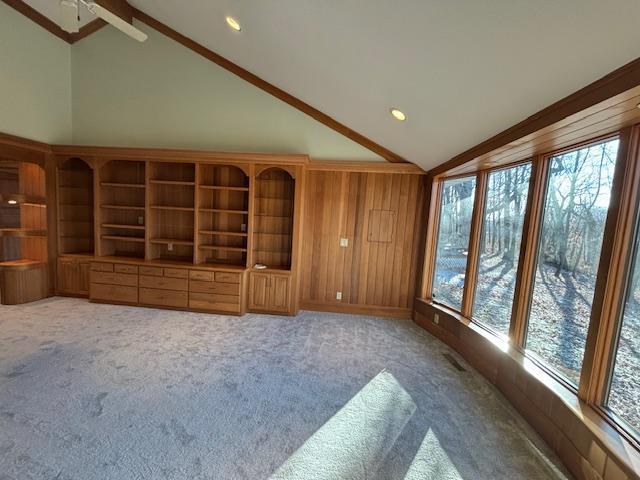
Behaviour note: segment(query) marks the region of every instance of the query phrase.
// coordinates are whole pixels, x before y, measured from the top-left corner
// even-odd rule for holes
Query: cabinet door
[[[256,309],[265,310],[269,308],[269,284],[271,275],[251,272],[250,276],[249,295],[249,308]]]
[[[77,293],[79,286],[79,270],[77,262],[72,259],[58,258],[58,269],[57,273],[58,283],[58,289],[61,293],[72,294]]]
[[[79,262],[78,265],[79,270],[78,275],[78,293],[85,295],[89,295],[90,275],[90,262]]]
[[[270,288],[269,310],[280,312],[288,312],[290,308],[289,304],[290,296],[290,277],[285,275],[279,275],[275,274],[271,275]]]

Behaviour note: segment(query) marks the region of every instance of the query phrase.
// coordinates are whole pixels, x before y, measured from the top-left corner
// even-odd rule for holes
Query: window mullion
[[[470,318],[472,314],[473,304],[475,294],[480,252],[479,253],[482,232],[484,212],[484,208],[486,200],[486,186],[487,172],[485,171],[478,174],[476,182],[476,189],[473,210],[467,258],[464,287],[461,312],[463,316]]]
[[[443,181],[436,179],[432,179],[431,188],[430,200],[428,208],[429,210],[427,224],[427,230],[425,242],[425,249],[422,282],[421,297],[430,301],[433,296],[433,279],[435,268],[438,232],[439,228],[441,195],[443,186]]]
[[[548,159],[542,156],[538,156],[532,162],[532,177],[529,188],[518,266],[516,282],[509,333],[509,337],[513,345],[524,347],[530,303],[536,268],[536,258],[544,205],[548,173]]]

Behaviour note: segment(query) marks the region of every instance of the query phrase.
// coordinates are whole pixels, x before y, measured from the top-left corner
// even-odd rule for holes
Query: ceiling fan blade
[[[88,10],[93,14],[97,16],[131,37],[140,42],[144,42],[148,37],[145,33],[135,27],[113,13],[94,2],[86,2],[85,4]]]

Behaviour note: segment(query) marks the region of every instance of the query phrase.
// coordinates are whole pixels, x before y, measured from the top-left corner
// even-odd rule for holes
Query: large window
[[[572,383],[577,385],[581,370],[605,223],[608,209],[618,145],[618,140],[611,140],[558,155],[550,159],[543,220],[538,248],[536,271],[526,341],[527,350],[534,353]]]
[[[640,363],[640,235],[636,234],[633,262],[625,301],[622,321],[619,333],[616,353],[608,400],[608,407],[622,418],[639,433],[640,431]]]
[[[494,171],[488,175],[480,248],[480,254],[473,313],[474,318],[507,336],[509,330],[521,241],[531,170],[530,163],[515,167]]]
[[[461,308],[467,260],[469,240],[475,193],[476,177],[468,177],[443,181],[441,196],[440,216],[433,287],[433,298],[458,310]]]

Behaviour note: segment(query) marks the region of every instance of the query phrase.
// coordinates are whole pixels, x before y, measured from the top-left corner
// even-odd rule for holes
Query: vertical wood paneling
[[[309,171],[304,222],[305,240],[303,247],[301,300],[303,304],[336,308],[347,306],[411,309],[414,296],[418,251],[419,228],[422,223],[423,179],[420,175],[337,171]],[[349,243],[347,247],[340,247],[340,237],[346,237]],[[338,291],[342,292],[342,300],[335,299]]]

